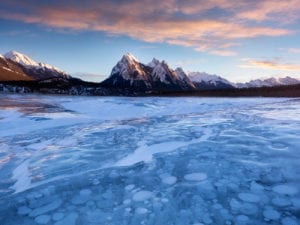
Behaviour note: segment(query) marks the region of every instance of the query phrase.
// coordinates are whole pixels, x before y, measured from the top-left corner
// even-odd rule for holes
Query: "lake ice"
[[[83,97],[28,95],[0,95],[0,225],[23,225],[46,224],[65,225],[128,224],[185,225],[214,224],[272,224],[295,225],[300,224],[300,99],[272,98],[191,98],[185,97],[171,98]]]

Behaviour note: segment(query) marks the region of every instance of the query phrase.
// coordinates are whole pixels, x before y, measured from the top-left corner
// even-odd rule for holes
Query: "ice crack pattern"
[[[30,95],[0,95],[0,225],[62,224],[87,225],[106,224],[165,224],[169,225],[202,224],[276,224],[291,225],[300,224],[300,147],[300,99],[246,98],[137,98],[107,97],[73,97]]]

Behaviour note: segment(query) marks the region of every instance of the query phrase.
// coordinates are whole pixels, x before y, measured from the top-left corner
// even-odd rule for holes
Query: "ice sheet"
[[[86,224],[90,225],[101,224],[236,224],[299,224],[300,196],[300,139],[300,99],[250,98],[165,98],[81,97],[30,95],[0,95],[0,225],[16,224],[21,225],[46,224]]]

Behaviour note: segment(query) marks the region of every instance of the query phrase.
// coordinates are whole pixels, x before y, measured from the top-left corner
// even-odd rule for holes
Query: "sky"
[[[64,0],[39,1],[33,0],[0,0],[1,4],[0,13],[0,53],[4,54],[12,49],[25,54],[37,61],[47,63],[55,66],[74,76],[93,81],[100,81],[109,76],[114,65],[128,52],[132,54],[142,62],[147,64],[154,57],[160,60],[165,60],[172,68],[181,67],[187,72],[196,71],[219,75],[234,82],[242,82],[259,78],[290,76],[300,78],[300,0],[184,0],[84,0],[80,1]]]

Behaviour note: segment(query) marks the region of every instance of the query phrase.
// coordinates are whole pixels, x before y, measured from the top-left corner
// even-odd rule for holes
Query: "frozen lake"
[[[300,224],[300,99],[263,98],[144,98],[106,97],[78,97],[31,95],[0,95],[0,225],[30,225],[39,224],[72,225],[120,224],[160,225],[243,224],[255,225],[272,224],[295,225]]]

